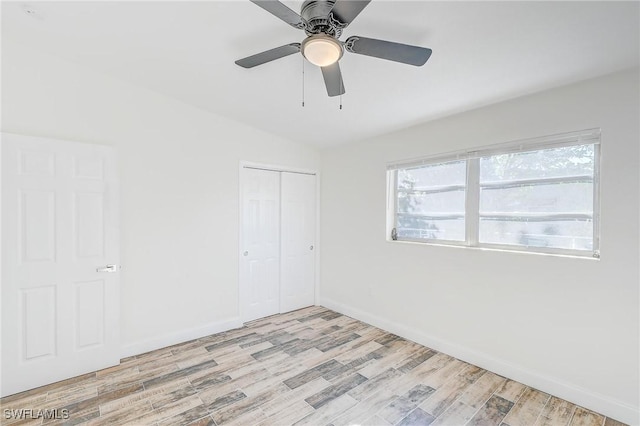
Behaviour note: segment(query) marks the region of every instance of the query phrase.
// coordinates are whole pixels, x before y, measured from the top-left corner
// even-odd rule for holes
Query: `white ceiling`
[[[2,36],[98,70],[286,138],[323,147],[369,137],[472,108],[639,65],[640,50],[640,2],[450,2],[374,0],[344,32],[342,39],[354,34],[433,48],[433,54],[425,66],[419,68],[348,53],[340,61],[346,90],[341,111],[338,98],[327,98],[320,70],[306,63],[305,108],[301,107],[302,85],[302,56],[294,55],[248,70],[234,65],[234,60],[278,46],[303,40],[304,32],[292,28],[247,0],[198,2],[2,2]],[[302,1],[283,1],[298,12]],[[35,12],[34,16],[25,13],[26,4]]]

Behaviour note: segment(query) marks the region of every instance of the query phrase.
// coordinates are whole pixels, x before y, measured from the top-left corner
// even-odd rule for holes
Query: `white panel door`
[[[119,264],[117,186],[114,151],[110,147],[7,134],[2,133],[2,373],[1,392],[4,396],[114,365],[119,364],[119,281],[117,272],[97,272],[108,264]]]
[[[272,171],[244,168],[243,173],[242,215],[241,274],[240,294],[241,302],[241,316],[243,321],[249,321],[275,314],[279,312],[280,279],[280,173]]]
[[[281,179],[281,193],[282,201],[281,205],[282,249],[281,288],[281,312],[286,312],[313,305],[315,298],[315,242],[316,220],[316,175],[283,172]]]

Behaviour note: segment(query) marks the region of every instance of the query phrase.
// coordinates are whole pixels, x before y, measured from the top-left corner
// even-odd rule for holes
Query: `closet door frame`
[[[316,208],[315,241],[315,257],[314,304],[319,305],[320,276],[319,272],[320,260],[320,250],[321,245],[319,228],[320,220],[320,183],[321,179],[320,172],[316,170],[261,163],[246,161],[240,161],[239,166],[239,201],[238,205],[239,209],[238,246],[238,311],[240,319],[242,323],[246,322],[246,317],[243,311],[242,289],[243,265],[243,247],[244,241],[243,237],[244,219],[243,215],[244,201],[244,196],[243,192],[244,184],[244,169],[250,168],[276,172],[282,172],[297,173],[315,175],[316,179],[316,192],[315,190]]]

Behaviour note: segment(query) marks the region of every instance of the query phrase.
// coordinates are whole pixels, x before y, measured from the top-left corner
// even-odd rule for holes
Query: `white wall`
[[[322,151],[321,300],[327,306],[355,316],[461,358],[633,424],[638,424],[639,378],[639,131],[640,119],[638,70],[632,70],[475,110],[355,144]],[[572,258],[435,246],[385,241],[386,162],[509,141],[596,127],[602,128],[601,223],[601,260]]]
[[[299,168],[319,169],[319,155],[316,151],[140,88],[10,42],[5,38],[2,42],[2,131],[116,146],[118,155],[121,190],[121,255],[123,267],[121,272],[122,302],[121,306],[123,354],[130,355],[238,325],[238,185],[240,160],[282,165]]]
[[[638,249],[639,186],[638,71],[614,75],[488,107],[359,143],[326,150],[323,154],[321,295],[325,304],[457,356],[637,425],[639,360]],[[314,169],[319,167],[318,153],[310,149],[10,42],[2,40],[2,131],[111,145],[118,149],[121,185],[122,269],[122,334],[126,352],[131,354],[237,324],[238,238],[238,162],[243,160]],[[602,257],[600,261],[385,242],[385,164],[389,161],[592,127],[602,127]]]

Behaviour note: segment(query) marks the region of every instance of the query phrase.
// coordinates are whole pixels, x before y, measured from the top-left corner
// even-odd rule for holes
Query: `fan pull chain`
[[[306,106],[305,105],[305,60],[303,56],[302,58],[302,107]]]
[[[342,92],[344,92],[344,90],[343,81],[341,77],[340,79],[340,84],[341,88],[340,93],[341,91],[340,98],[340,102],[339,109],[341,110],[343,109],[342,98]]]

